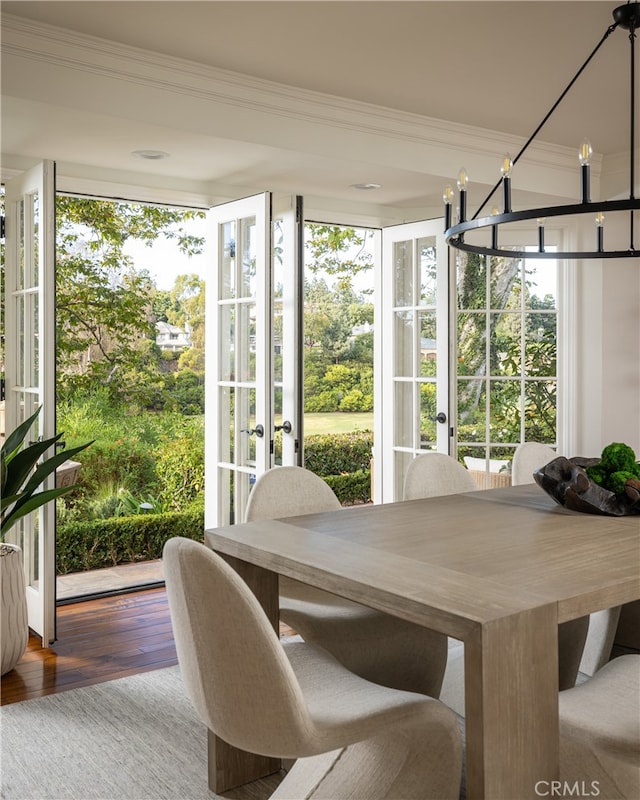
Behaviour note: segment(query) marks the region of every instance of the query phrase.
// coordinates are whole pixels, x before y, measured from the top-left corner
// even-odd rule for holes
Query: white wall
[[[589,260],[576,265],[576,305],[568,310],[575,323],[576,338],[575,359],[575,411],[573,452],[566,455],[598,456],[604,446],[616,440],[630,444],[640,458],[640,258]],[[607,236],[626,233],[626,220],[607,220]],[[584,246],[591,248],[593,243],[585,240]],[[594,236],[592,227],[588,236]]]

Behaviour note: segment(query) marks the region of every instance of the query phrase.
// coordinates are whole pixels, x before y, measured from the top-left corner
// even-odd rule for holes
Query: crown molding
[[[485,175],[477,174],[477,180],[490,182],[505,151],[518,152],[525,139],[494,131],[447,121],[294,87],[177,58],[5,14],[2,29],[2,49],[5,54],[144,86],[151,89],[241,108],[254,112],[278,116],[363,134],[406,142],[438,151],[440,160],[444,150],[449,154],[448,162],[476,156]],[[559,185],[575,173],[575,152],[570,148],[535,141],[527,153],[528,170],[536,171],[542,168],[556,174]]]

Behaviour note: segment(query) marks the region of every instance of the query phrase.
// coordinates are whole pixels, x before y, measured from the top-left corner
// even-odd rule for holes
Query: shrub
[[[134,439],[120,438],[109,444],[96,442],[78,458],[82,465],[77,483],[71,496],[76,499],[100,494],[100,490],[105,484],[125,488],[133,492],[147,491],[156,484],[155,461],[147,446]]]
[[[61,574],[110,567],[121,563],[136,562],[161,558],[164,542],[177,535],[203,542],[204,514],[200,510],[180,513],[148,514],[84,522],[74,522],[58,526],[56,549],[57,573]]]
[[[204,430],[203,421],[198,418],[180,437],[166,441],[156,449],[156,472],[160,488],[158,498],[164,508],[174,510],[183,510],[192,503],[204,492]]]
[[[371,474],[369,469],[345,474],[326,476],[323,478],[334,492],[343,505],[353,505],[361,503],[368,503],[371,499]]]
[[[341,412],[355,412],[368,411],[372,410],[373,406],[372,398],[364,395],[364,393],[359,389],[355,388],[346,393],[342,399],[339,406]]]
[[[187,415],[198,415],[204,413],[204,374],[190,369],[182,369],[165,377],[166,388],[168,397],[164,405],[167,410],[176,410]]]
[[[324,434],[305,437],[304,442],[304,457],[305,467],[320,476],[337,475],[369,470],[370,462],[372,456],[373,434],[369,431],[359,431],[343,434]]]

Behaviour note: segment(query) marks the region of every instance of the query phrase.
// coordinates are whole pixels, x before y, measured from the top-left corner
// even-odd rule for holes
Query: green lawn
[[[305,413],[304,418],[304,431],[306,436],[317,434],[340,433],[346,433],[354,431],[373,430],[373,412],[363,412],[343,413],[337,412],[335,413]]]

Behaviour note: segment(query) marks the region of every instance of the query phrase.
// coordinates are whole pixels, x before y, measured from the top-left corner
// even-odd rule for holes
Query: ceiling
[[[513,154],[538,123],[610,25],[614,4],[607,2],[372,2],[308,1],[272,2],[146,1],[4,2],[2,6],[3,25],[2,136],[3,164],[20,165],[44,157],[56,159],[67,173],[132,180],[131,175],[222,198],[268,189],[304,193],[346,210],[384,206],[386,219],[411,217],[438,204],[446,175],[455,180],[457,167],[477,159],[478,193],[500,177],[498,154],[503,146]],[[627,150],[628,52],[625,33],[615,31],[537,138],[558,158],[550,184],[558,178],[556,195],[567,194],[560,176],[570,147],[572,158],[585,135],[604,159]],[[156,161],[136,160],[130,153],[142,149],[165,150],[171,157]],[[521,173],[528,192],[537,192],[540,168]],[[362,191],[352,188],[355,183],[378,183],[381,189]],[[41,24],[67,29],[65,35]]]

